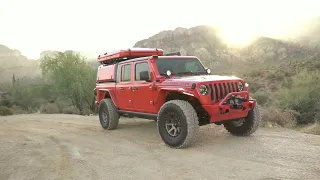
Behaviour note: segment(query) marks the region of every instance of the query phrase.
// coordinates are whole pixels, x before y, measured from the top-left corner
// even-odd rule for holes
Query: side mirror
[[[207,74],[211,74],[211,72],[210,68],[206,68],[206,72]]]
[[[151,80],[150,76],[149,71],[141,71],[140,74],[140,80],[143,80],[147,82],[151,82]]]

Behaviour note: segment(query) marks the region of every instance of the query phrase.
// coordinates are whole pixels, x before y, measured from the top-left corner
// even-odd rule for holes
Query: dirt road
[[[304,134],[284,129],[259,129],[254,136],[244,138],[234,137],[230,135],[221,127],[213,125],[201,127],[200,136],[197,143],[191,148],[177,150],[166,147],[157,134],[156,123],[150,120],[132,119],[121,119],[118,130],[106,131],[101,128],[97,116],[86,117],[73,115],[43,115],[35,114],[4,117],[0,117],[0,180],[41,179],[74,179],[78,180],[101,179],[125,179],[193,179],[217,179],[221,180],[226,179],[264,180],[269,179],[320,179],[320,136]]]

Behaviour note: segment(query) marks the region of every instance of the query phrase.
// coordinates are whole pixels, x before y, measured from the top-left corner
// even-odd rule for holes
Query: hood
[[[224,81],[238,81],[243,79],[237,77],[231,76],[210,75],[201,75],[199,76],[189,76],[177,77],[173,77],[169,79],[166,79],[163,83],[163,85],[172,85],[185,86],[189,86],[194,83],[209,82],[217,81],[215,82]]]
[[[166,79],[166,81],[173,82],[202,82],[219,81],[226,81],[231,80],[229,81],[237,80],[241,80],[243,79],[234,76],[230,76],[212,75],[202,75],[200,76],[191,76],[175,77],[169,78],[171,79]]]

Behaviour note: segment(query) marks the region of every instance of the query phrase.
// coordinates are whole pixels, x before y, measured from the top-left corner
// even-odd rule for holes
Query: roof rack
[[[163,55],[166,56],[176,56],[174,55],[178,56],[181,56],[181,53],[179,52],[176,52],[172,53],[168,53]]]
[[[103,54],[98,56],[98,62],[102,63],[103,64],[108,64],[108,65],[123,61],[124,61],[136,58],[143,57],[151,56],[156,55],[161,56],[163,55],[163,51],[164,50],[155,48],[156,49],[148,48],[131,48],[127,49],[123,49],[115,51],[109,52]]]

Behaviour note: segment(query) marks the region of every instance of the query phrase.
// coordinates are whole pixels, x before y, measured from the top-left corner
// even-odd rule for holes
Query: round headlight
[[[201,85],[199,88],[200,93],[203,95],[207,95],[209,92],[208,87],[205,85]]]
[[[244,86],[242,82],[239,82],[238,85],[239,90],[242,91],[244,90]]]

